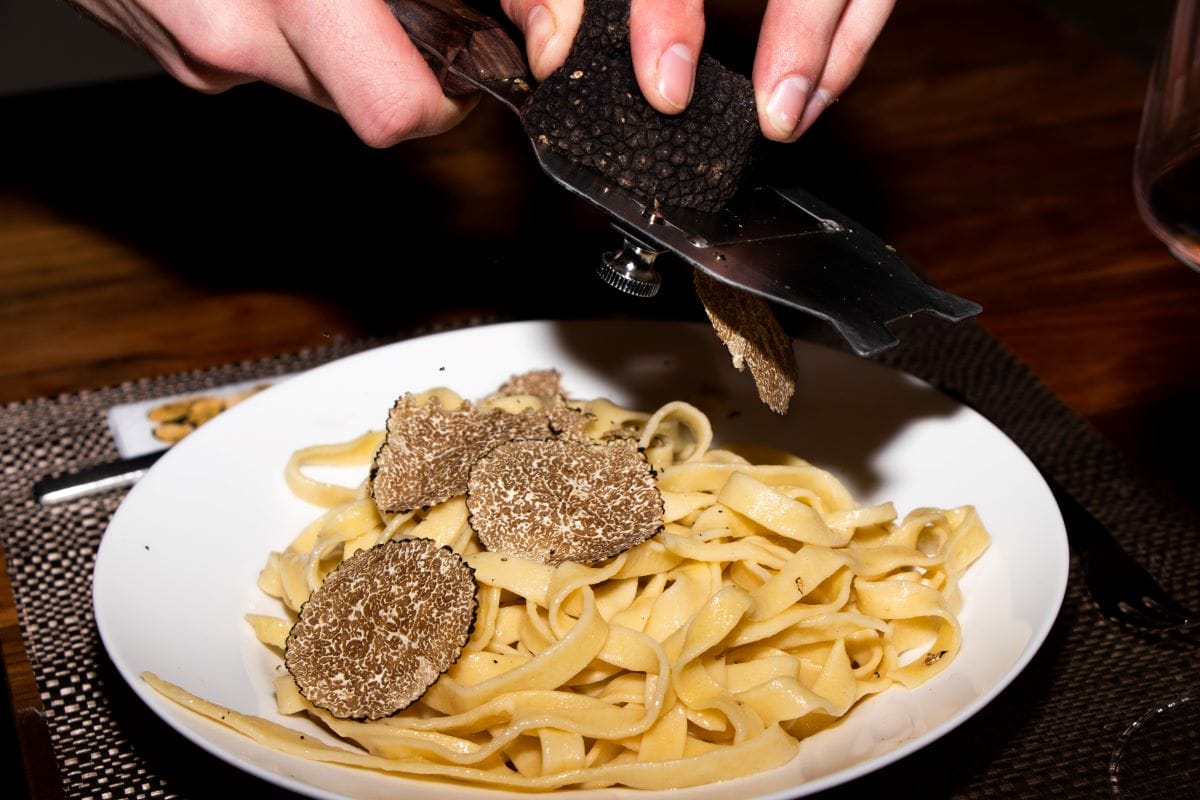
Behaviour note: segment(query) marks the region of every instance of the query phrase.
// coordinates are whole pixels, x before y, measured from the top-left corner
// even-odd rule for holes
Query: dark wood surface
[[[443,136],[375,152],[359,144],[337,118],[266,87],[249,86],[212,98],[189,92],[163,79],[0,99],[0,343],[0,401],[14,401],[318,345],[332,337],[385,336],[420,325],[490,313],[531,316],[659,315],[701,318],[687,281],[676,280],[650,304],[620,297],[592,277],[595,259],[615,243],[605,220],[538,174],[514,116],[486,101],[463,126]],[[1088,3],[993,3],[982,0],[902,0],[858,82],[788,157],[812,190],[883,236],[941,286],[983,304],[979,323],[1017,354],[1065,403],[1111,438],[1157,487],[1191,510],[1200,507],[1192,456],[1200,442],[1192,409],[1200,403],[1200,276],[1173,259],[1140,222],[1131,193],[1130,168],[1149,64],[1131,41],[1145,41],[1149,18],[1124,29],[1088,15]],[[736,3],[710,2],[710,43],[733,66],[747,66],[757,21]],[[37,707],[37,689],[21,651],[18,618],[7,595],[0,603],[0,634],[16,711]],[[1065,18],[1062,5],[1085,17]]]

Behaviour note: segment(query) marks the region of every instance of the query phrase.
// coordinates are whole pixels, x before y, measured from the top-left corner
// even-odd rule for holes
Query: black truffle
[[[539,398],[546,406],[562,405],[567,399],[561,385],[561,373],[553,369],[533,370],[512,376],[485,400],[522,395],[528,395]]]
[[[677,115],[662,114],[647,103],[635,79],[629,42],[629,0],[586,0],[581,26],[565,64],[536,88],[523,113],[525,128],[530,137],[564,154],[571,162],[594,170],[647,203],[710,212],[719,210],[735,193],[759,136],[753,89],[749,80],[705,54],[700,57],[693,99],[685,111]]]
[[[778,414],[786,414],[798,380],[798,369],[791,339],[783,329],[767,302],[757,295],[735,289],[718,281],[700,270],[693,270],[694,287],[716,332],[731,354],[733,365],[741,372],[748,365],[761,401]]]
[[[583,440],[588,439],[586,429],[590,419],[580,411],[567,405],[567,397],[561,386],[561,374],[556,369],[532,370],[513,376],[483,401],[488,402],[513,396],[526,395],[537,398],[542,404],[541,412],[547,416],[550,430],[554,436]]]
[[[407,394],[397,400],[388,417],[386,438],[375,455],[369,477],[371,494],[379,508],[386,512],[402,512],[435,505],[465,492],[471,464],[498,444],[516,439],[543,439],[554,435],[549,414],[531,410],[516,414],[498,410],[482,411],[468,400],[456,409],[445,409],[436,398],[420,403],[411,395]]]
[[[479,460],[471,469],[467,499],[472,527],[487,550],[508,553],[555,566],[565,561],[589,563],[611,558],[653,536],[662,528],[663,500],[649,463],[633,442],[621,439],[607,444],[588,444],[562,439],[539,441],[516,441],[501,445]]]
[[[300,690],[313,705],[328,710],[334,717],[352,719],[380,719],[403,709],[422,696],[429,686],[458,660],[472,630],[478,606],[474,572],[457,553],[428,539],[417,538],[387,542],[360,552],[337,567],[301,608],[298,620],[287,637],[285,663]]]

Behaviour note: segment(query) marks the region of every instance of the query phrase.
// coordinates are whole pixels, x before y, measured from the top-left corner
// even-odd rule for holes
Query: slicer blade
[[[658,250],[668,251],[717,280],[828,321],[860,355],[872,356],[899,343],[887,325],[920,312],[930,312],[955,323],[982,311],[979,305],[931,286],[888,246],[862,227],[799,188],[777,188],[764,183],[744,185],[718,213],[653,208],[585,166],[575,164],[535,138],[530,140],[543,170],[564,187],[605,211],[636,246],[648,248],[643,261],[651,262]],[[523,55],[497,22],[453,0],[387,0],[388,6],[424,54],[448,93],[459,94],[475,89],[486,91],[521,117],[533,90]],[[614,271],[612,283],[653,293],[653,280]]]
[[[594,172],[574,164],[550,148],[533,143],[539,164],[554,180],[607,213],[616,225],[649,244],[671,253],[722,282],[813,315],[831,324],[858,355],[873,356],[899,343],[887,325],[925,311],[954,323],[980,313],[981,306],[931,285],[878,237],[802,189],[760,185],[740,191],[720,212],[710,214],[681,209],[652,208],[619,187],[608,184]]]

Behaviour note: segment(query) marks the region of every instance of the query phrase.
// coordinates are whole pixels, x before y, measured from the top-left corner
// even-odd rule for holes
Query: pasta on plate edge
[[[570,403],[590,416],[587,432],[595,439],[635,436],[658,478],[665,506],[661,533],[617,556],[594,564],[544,564],[482,549],[471,528],[462,495],[426,509],[381,516],[364,483],[352,489],[308,478],[304,467],[369,462],[384,434],[371,432],[349,443],[305,447],[293,456],[285,474],[295,496],[328,509],[264,567],[259,586],[291,610],[287,618],[247,617],[260,641],[282,651],[297,611],[336,565],[361,550],[395,538],[426,537],[461,554],[475,571],[480,610],[463,656],[414,704],[392,717],[371,722],[339,719],[307,702],[287,673],[275,682],[280,714],[308,714],[349,746],[327,745],[276,723],[217,706],[147,673],[144,678],[162,694],[271,747],[310,759],[403,774],[526,790],[619,785],[647,789],[681,788],[759,772],[791,761],[803,738],[843,718],[859,701],[896,683],[910,688],[926,682],[952,662],[960,646],[958,579],[991,541],[973,508],[915,509],[900,521],[890,503],[861,507],[834,476],[793,455],[761,446],[713,448],[711,423],[696,407],[675,400],[648,415],[600,399]],[[542,406],[548,399],[520,394],[488,399],[483,405],[512,413]],[[440,387],[418,397],[452,409],[463,400]]]

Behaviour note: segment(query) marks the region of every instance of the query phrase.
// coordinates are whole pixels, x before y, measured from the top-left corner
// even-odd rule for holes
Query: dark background
[[[160,338],[131,349],[120,340],[122,316],[147,315],[145,293],[133,305],[121,283],[104,274],[90,293],[49,299],[26,291],[24,275],[56,269],[19,261],[28,250],[0,252],[0,318],[11,331],[36,315],[51,314],[67,343],[37,334],[0,343],[0,403],[45,395],[195,363],[198,352],[215,364],[227,359],[218,344],[171,314],[175,301],[233,298],[222,324],[238,326],[267,356],[301,339],[312,345],[333,335],[388,336],[411,327],[484,313],[501,304],[514,316],[699,316],[688,282],[669,278],[663,296],[651,306],[619,295],[598,284],[586,262],[615,243],[604,219],[587,207],[568,200],[538,172],[516,122],[499,108],[484,105],[458,132],[380,152],[358,144],[339,118],[265,86],[247,86],[213,97],[180,88],[108,36],[83,25],[58,27],[24,3],[6,5],[0,13],[7,45],[0,48],[0,208],[13,238],[22,214],[48,214],[107,234],[116,260],[129,248],[167,277],[152,302],[158,306]],[[834,123],[820,126],[789,152],[807,170],[807,187],[873,229],[896,234],[905,220],[882,203],[856,153],[856,131]],[[1058,387],[1135,458],[1147,462],[1187,462],[1194,440],[1168,434],[1189,418],[1200,388],[1185,370],[1176,394],[1150,401],[1158,412],[1129,421],[1077,383]],[[1015,13],[1044,13],[1147,68],[1170,2],[1041,0],[1020,5]],[[255,293],[292,297],[298,311],[324,320],[326,327],[304,332],[255,319]],[[752,25],[710,26],[710,43],[728,63],[745,68],[754,36]],[[71,369],[70,341],[112,336],[113,357]],[[71,302],[85,304],[90,315],[103,303],[114,321],[103,331],[75,327]],[[4,725],[0,749],[13,791],[23,790],[11,726]],[[999,323],[1021,342],[1021,324],[1000,310]],[[1003,239],[1004,231],[986,231],[980,248]],[[480,140],[495,146],[462,153]],[[69,253],[70,241],[46,244]],[[970,285],[947,287],[971,297]],[[452,304],[443,295],[448,284],[455,290]],[[1080,360],[1105,356],[1082,351]],[[812,324],[789,317],[788,326]]]

